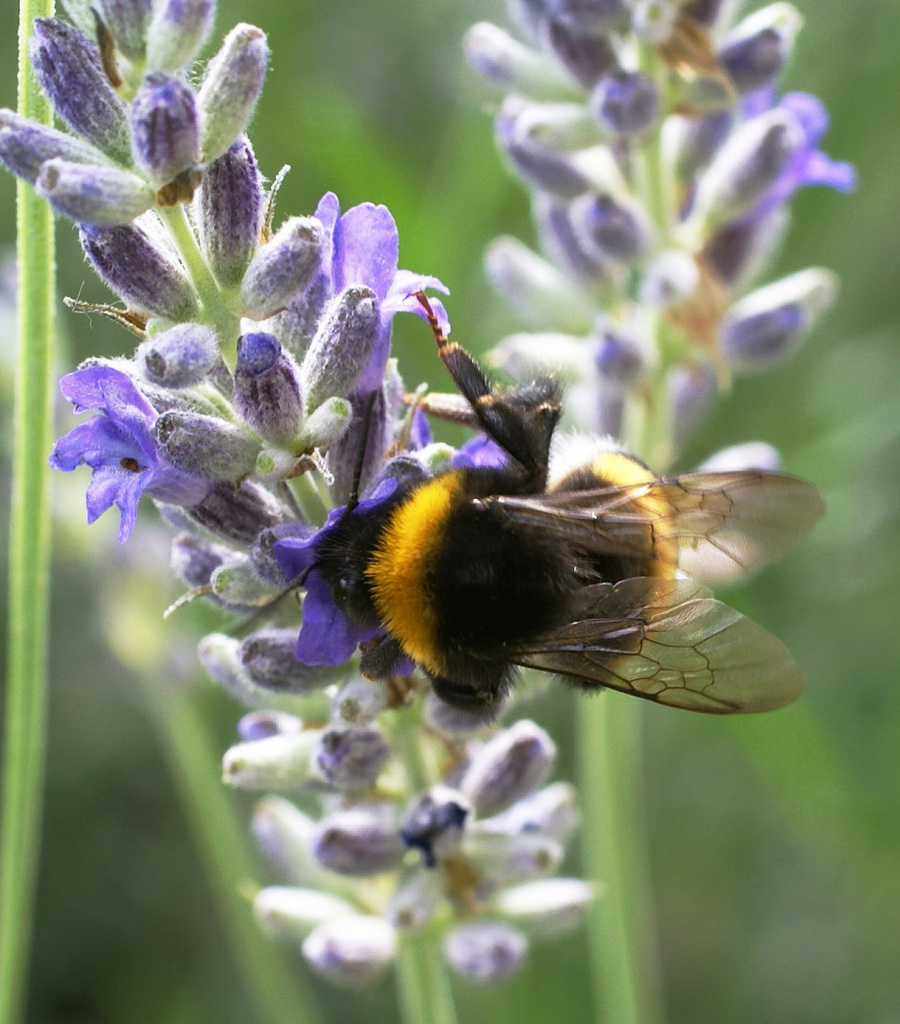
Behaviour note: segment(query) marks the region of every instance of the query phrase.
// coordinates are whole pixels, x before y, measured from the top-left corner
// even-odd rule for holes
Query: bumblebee
[[[796,699],[803,686],[803,674],[779,640],[715,598],[698,580],[722,581],[753,570],[775,558],[811,527],[824,508],[814,487],[789,475],[764,471],[700,472],[660,478],[631,455],[582,439],[560,469],[549,457],[562,406],[558,385],[548,378],[505,392],[496,389],[472,357],[444,335],[425,296],[420,294],[442,361],[466,403],[467,414],[506,455],[503,467],[454,468],[427,480],[399,483],[388,500],[355,516],[353,500],[316,556],[316,567],[338,606],[356,627],[370,629],[377,638],[362,645],[361,671],[371,678],[386,677],[402,656],[420,665],[441,700],[477,715],[489,715],[511,686],[517,666],[548,671],[587,691],[610,688],[671,706],[709,713],[753,712],[776,708]]]

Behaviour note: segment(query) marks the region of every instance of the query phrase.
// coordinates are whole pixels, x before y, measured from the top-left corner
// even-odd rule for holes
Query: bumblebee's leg
[[[360,673],[367,679],[384,679],[391,675],[395,664],[403,655],[402,649],[397,641],[388,635],[361,645]]]
[[[425,294],[420,291],[415,295],[424,309],[438,348],[438,353],[447,370],[487,434],[523,467],[530,490],[542,490],[546,482],[550,440],[561,412],[559,388],[554,382],[546,378],[506,394],[499,394],[471,355],[461,346],[445,336]]]

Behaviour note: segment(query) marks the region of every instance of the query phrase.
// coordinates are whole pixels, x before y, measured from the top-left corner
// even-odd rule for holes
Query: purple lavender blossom
[[[339,199],[330,191],[320,201],[314,213],[325,229],[322,259],[324,273],[330,277],[331,295],[337,295],[348,285],[365,285],[373,290],[381,308],[381,327],[371,355],[356,387],[357,393],[364,394],[381,387],[390,350],[391,322],[396,312],[412,312],[425,319],[425,313],[415,297],[415,292],[431,288],[447,293],[448,289],[437,278],[399,269],[399,236],[395,220],[386,206],[363,202],[341,214]],[[440,300],[432,300],[432,306],[445,331],[449,331],[449,323]]]
[[[372,639],[379,635],[378,627],[359,627],[354,625],[334,601],[331,589],[316,568],[317,556],[335,528],[346,513],[346,506],[330,511],[324,526],[309,538],[289,538],[275,542],[274,551],[276,561],[287,579],[292,580],[303,577],[306,594],[303,611],[303,620],[295,651],[296,660],[308,665],[339,665],[351,658],[358,644]],[[380,483],[369,497],[362,499],[350,515],[365,515],[390,500],[396,489],[396,480],[389,478]]]
[[[758,220],[776,207],[785,204],[797,189],[804,186],[821,185],[830,187],[840,192],[850,192],[855,186],[856,177],[854,167],[848,162],[834,160],[817,148],[827,129],[829,121],[828,113],[822,103],[817,97],[801,92],[791,92],[783,95],[778,106],[794,116],[803,133],[804,141],[790,157],[775,183],[756,205],[748,216]]]
[[[75,413],[95,409],[99,414],[80,424],[57,441],[48,460],[50,467],[68,472],[84,463],[94,471],[86,495],[88,522],[92,523],[111,506],[116,505],[121,514],[118,542],[125,543],[135,524],[140,495],[144,493],[171,504],[189,506],[200,502],[210,490],[210,481],[174,468],[159,452],[152,432],[158,414],[127,375],[109,366],[96,365],[85,367],[63,377],[59,385],[64,397],[73,403]]]

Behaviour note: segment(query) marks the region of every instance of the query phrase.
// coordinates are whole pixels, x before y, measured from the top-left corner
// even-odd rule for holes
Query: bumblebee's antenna
[[[374,405],[378,394],[378,390],[372,390],[367,397],[362,419],[362,439],[354,468],[350,495],[344,512],[345,516],[350,514],[359,504],[359,490],[368,443]]]

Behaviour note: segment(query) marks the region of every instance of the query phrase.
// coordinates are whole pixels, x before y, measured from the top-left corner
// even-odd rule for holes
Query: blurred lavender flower
[[[533,193],[534,211],[547,261],[500,238],[487,254],[487,269],[498,290],[535,330],[560,331],[565,307],[569,344],[541,344],[541,335],[517,334],[497,346],[496,360],[519,376],[544,363],[578,379],[568,404],[583,426],[614,434],[658,467],[670,462],[712,402],[706,391],[686,390],[679,381],[709,379],[721,390],[733,371],[761,370],[789,354],[835,290],[820,288],[815,304],[789,306],[746,324],[742,295],[771,257],[785,226],[787,203],[798,188],[817,184],[848,192],[855,185],[854,169],[819,150],[829,119],[820,101],[804,93],[777,94],[777,81],[788,60],[802,19],[790,3],[773,3],[730,25],[732,5],[659,3],[610,6],[609,18],[597,13],[607,5],[539,3],[513,3],[524,43],[491,24],[472,27],[465,44],[472,67],[504,94],[495,123],[502,150]],[[609,337],[630,336],[629,378],[608,378]],[[598,352],[592,373],[573,347],[579,345]],[[638,419],[644,423],[642,438],[633,434]]]

